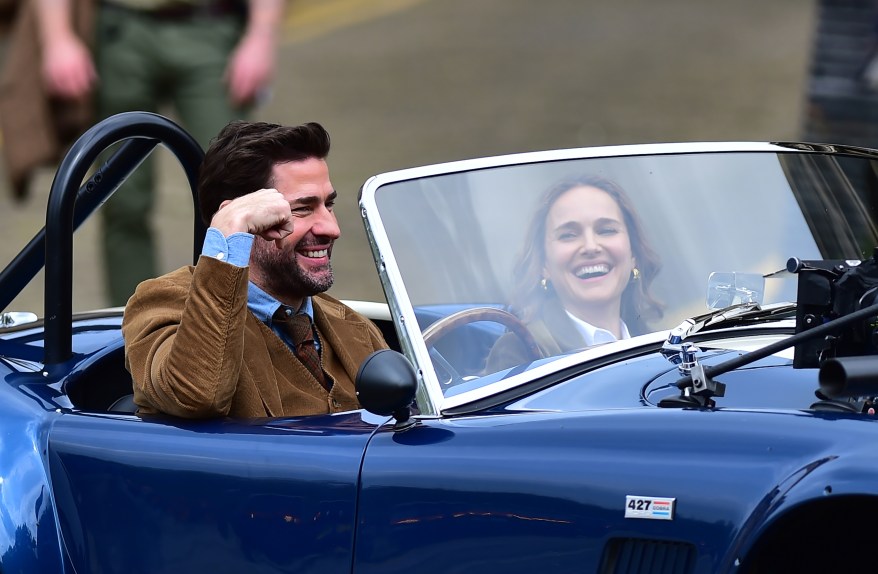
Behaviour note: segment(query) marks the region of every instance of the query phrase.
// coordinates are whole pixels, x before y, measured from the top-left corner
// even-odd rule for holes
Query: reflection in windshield
[[[382,250],[382,259],[400,277],[387,286],[390,296],[415,312],[406,324],[425,329],[432,323],[443,327],[433,346],[433,368],[446,396],[523,371],[520,340],[508,326],[490,321],[456,321],[447,331],[441,322],[466,308],[485,307],[511,311],[527,328],[545,357],[554,357],[586,346],[675,327],[686,318],[705,313],[708,280],[712,273],[746,273],[764,275],[784,269],[790,256],[805,259],[861,259],[878,243],[873,222],[875,177],[869,160],[826,155],[747,152],[655,155],[588,158],[476,169],[386,183],[374,195],[381,228],[391,248]],[[796,277],[780,273],[765,280],[764,303],[795,301]],[[413,345],[421,344],[419,331],[408,332]]]
[[[876,222],[875,181],[873,163],[857,158],[841,157],[829,162],[825,156],[805,154],[786,154],[779,157],[806,219],[817,240],[821,252],[837,254],[856,252],[861,253],[863,258],[868,257],[876,246]]]

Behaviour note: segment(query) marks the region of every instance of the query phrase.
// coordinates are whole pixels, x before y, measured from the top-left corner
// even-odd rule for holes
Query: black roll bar
[[[125,180],[159,144],[169,149],[181,163],[189,183],[195,207],[193,249],[193,262],[198,258],[206,231],[197,207],[197,189],[198,171],[205,152],[200,145],[179,125],[160,115],[146,112],[125,112],[105,119],[88,130],[75,142],[60,164],[49,194],[45,226],[0,276],[0,309],[5,308],[45,263],[45,291],[44,310],[45,342],[44,365],[49,366],[67,361],[72,354],[73,233],[75,229],[118,189]],[[124,141],[118,150],[80,187],[91,166],[108,147]]]

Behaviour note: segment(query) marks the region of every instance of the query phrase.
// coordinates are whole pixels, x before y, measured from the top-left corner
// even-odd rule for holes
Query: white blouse
[[[574,323],[579,331],[583,336],[586,342],[586,346],[590,346],[617,341],[617,338],[609,331],[592,325],[576,317],[569,312],[564,310]],[[621,339],[626,339],[630,338],[630,334],[625,323],[620,318],[620,325]]]

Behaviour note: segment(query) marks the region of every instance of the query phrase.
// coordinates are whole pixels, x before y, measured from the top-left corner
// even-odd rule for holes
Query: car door
[[[48,462],[63,540],[71,563],[77,572],[350,572],[355,520],[359,469],[364,448],[375,427],[367,413],[251,421],[173,421],[166,419],[143,420],[132,416],[74,412],[58,417],[48,436]]]

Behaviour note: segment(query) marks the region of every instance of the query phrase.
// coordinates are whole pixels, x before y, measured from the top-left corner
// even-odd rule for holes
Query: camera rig
[[[870,258],[865,260],[824,260],[808,261],[792,258],[787,262],[787,271],[798,275],[798,285],[795,335],[716,365],[705,366],[693,361],[676,385],[681,391],[680,397],[668,397],[659,402],[661,407],[714,407],[713,397],[724,395],[725,385],[713,378],[790,347],[794,348],[793,368],[819,368],[819,389],[815,392],[819,400],[811,408],[874,414],[878,408],[878,288],[878,247]]]
[[[878,256],[874,252],[871,258],[863,261],[851,260],[837,260],[803,261],[792,257],[787,264],[787,270],[798,275],[796,334],[803,333],[874,305],[878,296]],[[878,324],[875,317],[868,317],[862,320],[846,324],[834,332],[823,337],[808,337],[800,339],[794,349],[794,368],[818,368],[827,360],[842,357],[857,357],[878,355]]]

